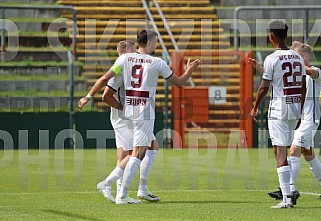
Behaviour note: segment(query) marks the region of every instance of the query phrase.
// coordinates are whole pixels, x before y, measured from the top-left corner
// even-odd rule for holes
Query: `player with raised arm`
[[[113,184],[117,179],[117,194],[120,189],[123,172],[129,158],[128,154],[131,153],[133,146],[133,133],[132,129],[128,127],[127,120],[123,118],[123,111],[115,108],[111,106],[111,122],[113,126],[115,133],[115,137],[117,149],[118,156],[117,161],[117,165],[114,170],[110,173],[108,177],[97,185],[97,189],[102,190],[104,195],[106,195],[106,198],[115,203],[114,197],[110,194],[112,190],[106,191],[106,188],[111,188],[109,184]],[[147,150],[140,166],[140,180],[137,195],[139,198],[154,202],[161,200],[159,197],[153,194],[148,190],[147,183],[154,159],[157,154],[158,150],[158,144],[156,138],[153,136],[151,147]],[[113,102],[118,102],[124,104],[125,92],[122,76],[117,77],[113,77],[108,83],[103,94],[103,100],[107,103],[113,104]],[[118,54],[120,55],[124,54],[125,48],[119,45],[118,49]],[[120,162],[124,159],[125,159],[121,164]]]
[[[258,90],[254,106],[250,114],[254,119],[258,112],[258,108],[265,97],[271,85],[271,98],[268,113],[268,126],[270,135],[277,164],[277,171],[281,190],[283,194],[283,198],[282,202],[271,208],[293,208],[292,197],[290,187],[290,169],[287,160],[287,146],[290,146],[292,141],[292,130],[294,130],[301,115],[301,108],[305,95],[305,76],[306,74],[302,57],[296,52],[288,48],[285,42],[288,29],[287,25],[280,21],[274,21],[269,26],[269,39],[275,49],[275,52],[266,57],[264,64],[264,72],[262,78],[261,84]]]
[[[111,77],[106,75],[101,76],[95,83],[94,85],[85,97],[81,98],[78,102],[78,105],[79,109],[80,109],[88,103],[98,91],[106,86]],[[131,53],[136,52],[135,42],[133,41],[120,41],[117,46],[117,52],[119,56],[125,53]],[[118,109],[119,109],[123,107],[118,107]]]
[[[315,155],[314,148],[313,149],[314,144],[313,140],[320,122],[320,113],[319,96],[321,88],[321,72],[319,68],[310,65],[310,58],[312,51],[312,46],[296,41],[292,43],[291,49],[292,49],[299,53],[304,60],[307,77],[306,78],[306,97],[304,105],[303,110],[300,126],[296,130],[294,134],[294,138],[290,150],[290,160],[292,169],[290,185],[292,194],[295,196],[295,201],[300,195],[298,191],[295,186],[295,180],[299,171],[300,167],[300,157],[302,153],[304,157],[308,163],[313,174],[321,184],[321,164],[319,160]],[[276,199],[283,197],[281,191],[269,192],[270,196]]]
[[[158,78],[160,74],[176,86],[183,86],[187,81],[193,72],[202,62],[198,59],[192,62],[188,62],[187,69],[183,75],[179,77],[173,73],[167,64],[162,59],[149,55],[153,53],[157,46],[157,32],[144,29],[137,34],[137,41],[139,48],[137,53],[124,54],[118,58],[111,69],[105,74],[109,76],[121,75],[123,79],[125,88],[125,98],[123,114],[124,118],[128,119],[129,127],[133,128],[134,135],[133,142],[133,151],[124,171],[123,179],[120,192],[116,198],[116,204],[137,204],[136,200],[129,197],[127,192],[130,185],[135,176],[144,154],[146,150],[150,147],[153,136],[155,113],[155,96]],[[116,107],[121,107],[121,103],[109,104]]]
[[[132,140],[127,138],[132,136],[129,129],[122,118],[122,111],[115,108],[111,107],[111,112],[110,119],[113,127],[115,131],[115,137],[117,149],[117,166],[113,172],[123,172],[125,165],[121,165],[120,163],[125,157],[128,161],[132,148]],[[150,172],[153,161],[157,153],[158,149],[158,145],[156,139],[154,139],[151,145],[151,149],[147,151],[141,165],[141,176],[139,188],[140,197],[147,200],[152,201],[158,201],[161,199],[148,191],[147,184],[148,177]],[[106,100],[109,95],[114,97],[114,94],[117,98],[124,97],[124,91],[122,78],[118,78],[118,81],[112,78],[105,89],[103,96]],[[128,41],[120,41],[117,46],[117,51],[119,56],[125,53],[129,53],[136,52],[135,42],[127,40]],[[106,186],[101,184],[99,185],[98,183],[97,188],[106,198],[112,202],[116,202],[114,198],[110,193],[112,192],[106,190]],[[79,100],[79,107],[81,108],[89,101],[91,96],[87,96]],[[105,76],[100,77],[95,84],[101,85],[100,89],[104,86],[103,83],[107,83]],[[119,191],[121,183],[121,178],[117,180],[117,191]],[[113,90],[109,88],[117,88],[117,93]],[[125,137],[125,132],[127,132],[129,136]],[[93,91],[91,95],[94,95]]]

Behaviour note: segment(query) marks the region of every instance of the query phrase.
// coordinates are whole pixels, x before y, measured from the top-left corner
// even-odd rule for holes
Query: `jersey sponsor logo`
[[[146,106],[147,102],[147,99],[145,98],[127,98],[126,101],[128,105],[135,106]]]
[[[286,97],[286,104],[301,103],[301,95],[297,95],[299,96],[294,96]]]

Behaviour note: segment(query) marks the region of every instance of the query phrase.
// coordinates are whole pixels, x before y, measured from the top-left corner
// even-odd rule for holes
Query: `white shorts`
[[[130,128],[133,128],[133,146],[135,147],[142,146],[146,146],[151,147],[151,143],[155,138],[154,133],[153,135],[154,125],[154,119],[152,120],[138,120],[136,121],[130,120]]]
[[[124,151],[128,151],[133,149],[133,128],[130,128],[129,125],[130,125],[128,121],[128,120],[123,119],[123,120],[117,122],[117,125],[112,124],[114,128],[115,134],[115,139],[117,148],[123,148]]]
[[[116,143],[117,148],[123,148],[124,151],[129,151],[133,149],[133,146],[151,146],[151,142],[156,139],[153,133],[154,123],[154,119],[153,121],[152,119],[153,123],[151,131],[151,139],[149,134],[147,133],[136,131],[134,129],[135,124],[132,121],[124,119],[120,121],[118,121],[117,125],[113,125],[115,133],[115,137]],[[139,145],[140,143],[147,144],[145,143],[149,141],[149,145]],[[142,127],[143,129],[139,131],[145,131],[144,128],[146,127]],[[143,140],[147,138],[147,141]],[[135,138],[134,136],[135,133]],[[143,135],[146,134],[145,136]]]
[[[295,129],[294,138],[292,144],[297,145],[295,146],[303,147],[308,150],[309,150],[312,145],[312,147],[314,146],[314,142],[313,141],[318,127],[318,123],[314,123],[309,121],[301,121],[301,123],[298,129],[296,131]]]
[[[290,146],[292,142],[293,138],[293,133],[298,121],[299,120],[279,120],[273,119],[275,120],[268,120],[268,125],[270,137],[273,146]]]

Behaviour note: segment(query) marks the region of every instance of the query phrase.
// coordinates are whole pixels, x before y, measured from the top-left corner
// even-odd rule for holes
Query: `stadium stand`
[[[11,30],[5,34],[5,40],[6,44],[1,47],[2,51],[1,55],[0,70],[0,85],[1,111],[26,111],[30,112],[47,111],[57,111],[68,110],[69,102],[69,80],[67,50],[71,50],[71,39],[66,28],[59,29],[65,25],[65,19],[61,19],[59,11],[50,9],[5,9],[7,28],[10,23],[16,25],[17,31]],[[83,94],[87,87],[84,78],[80,76],[80,66],[75,67],[75,89]],[[17,0],[14,6],[23,5],[24,1],[19,4]],[[6,7],[11,5],[7,2]],[[54,6],[54,1],[50,3]]]

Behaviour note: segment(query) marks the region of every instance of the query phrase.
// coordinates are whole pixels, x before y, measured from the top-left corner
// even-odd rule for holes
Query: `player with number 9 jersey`
[[[116,60],[113,66],[113,69],[116,74],[122,72],[125,90],[124,113],[124,118],[132,120],[151,120],[155,119],[155,97],[158,79],[160,75],[166,79],[170,78],[173,74],[169,67],[162,59],[146,54],[133,53],[129,53],[121,56]]]

